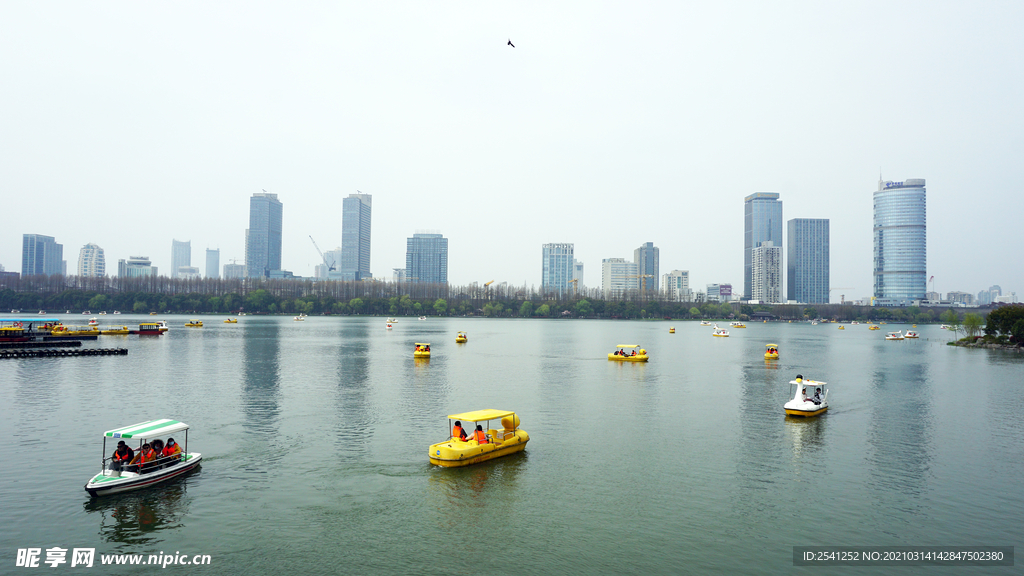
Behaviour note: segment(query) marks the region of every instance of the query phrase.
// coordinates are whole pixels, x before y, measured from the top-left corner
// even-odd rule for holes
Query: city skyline
[[[290,206],[282,238],[282,267],[307,278],[321,261],[308,236],[326,248],[336,246],[343,191],[362,190],[374,194],[373,277],[385,278],[404,264],[405,236],[414,229],[441,228],[450,240],[450,283],[462,285],[492,280],[538,286],[536,247],[549,242],[572,242],[595,287],[601,260],[650,241],[661,249],[660,270],[689,270],[692,288],[720,281],[743,286],[741,198],[763,190],[782,195],[786,218],[822,218],[831,220],[831,283],[853,300],[872,296],[871,193],[880,169],[884,179],[928,178],[928,290],[978,292],[992,285],[1024,293],[1024,271],[1011,265],[1016,194],[1022,116],[1015,98],[1024,83],[1024,56],[1006,48],[1024,22],[1024,6],[1014,4],[882,3],[772,7],[748,1],[726,5],[523,5],[512,14],[495,6],[412,6],[397,12],[375,5],[310,3],[304,7],[255,5],[245,15],[247,26],[209,35],[208,28],[238,17],[229,6],[205,5],[188,16],[167,6],[139,5],[122,10],[86,0],[61,12],[75,27],[54,27],[46,7],[18,2],[0,6],[6,51],[0,69],[13,88],[0,96],[9,111],[1,151],[6,210],[20,221],[0,234],[0,265],[19,272],[21,233],[46,234],[75,249],[91,241],[103,247],[109,261],[147,254],[165,275],[172,271],[167,240],[178,238],[222,249],[221,262],[244,261],[245,198],[265,188]],[[93,213],[126,214],[159,220],[161,235],[125,234],[116,226],[97,226]],[[165,42],[177,34],[196,39],[184,45]],[[154,22],[147,34],[124,23]],[[139,71],[136,57],[152,64]]]

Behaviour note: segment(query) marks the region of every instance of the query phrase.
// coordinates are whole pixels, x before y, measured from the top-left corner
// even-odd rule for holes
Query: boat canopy
[[[778,348],[778,345],[773,343],[769,343],[765,345],[767,346],[765,347],[772,348]]]
[[[121,438],[139,438],[144,439],[168,435],[190,428],[187,424],[179,421],[168,419],[159,419],[140,423],[104,432],[104,437]]]
[[[637,348],[641,347],[639,345],[631,344],[627,345],[623,344],[619,344],[614,347],[619,348]]]
[[[430,344],[428,343],[415,343],[416,346],[430,346]]]
[[[508,416],[514,415],[514,412],[510,411],[491,409],[480,410],[447,416],[449,419],[473,422],[478,422],[492,420],[498,420]]]

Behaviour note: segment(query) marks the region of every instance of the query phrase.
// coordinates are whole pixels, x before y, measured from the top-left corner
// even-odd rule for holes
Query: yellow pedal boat
[[[675,332],[676,331],[674,327],[670,327],[669,332],[669,333],[674,334]]]
[[[468,338],[465,332],[460,331],[459,333],[458,331],[455,341],[457,343],[464,343],[468,342]]]
[[[224,323],[236,323],[238,322],[237,318],[229,318],[224,320]]]
[[[126,335],[130,332],[127,326],[122,326],[118,327],[113,327],[99,330],[101,335]]]
[[[766,351],[764,354],[764,359],[769,360],[779,359],[778,345],[773,343],[767,343],[766,346]]]
[[[615,346],[620,350],[608,354],[608,360],[628,362],[647,362],[649,358],[646,350],[637,345],[624,345],[620,344]]]
[[[871,325],[869,328],[869,330],[880,330],[880,327],[876,325]]]
[[[416,358],[430,358],[430,343],[415,343],[414,356]]]
[[[193,319],[183,325],[186,327],[203,327],[203,323],[202,321]]]
[[[523,430],[519,429],[520,419],[514,412],[491,409],[480,410],[448,416],[449,439],[431,445],[428,450],[430,464],[447,467],[465,466],[509,455],[524,450],[530,436]],[[461,429],[462,423],[473,424],[466,433],[466,442],[452,435],[457,433],[454,426],[459,425]],[[490,422],[500,420],[503,429],[499,430],[490,428]],[[485,440],[479,443],[474,427],[479,427]]]

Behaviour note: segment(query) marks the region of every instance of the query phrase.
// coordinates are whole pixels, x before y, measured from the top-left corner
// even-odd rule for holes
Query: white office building
[[[631,292],[637,292],[639,288],[637,269],[639,265],[621,258],[602,259],[602,291],[604,299],[620,298]]]

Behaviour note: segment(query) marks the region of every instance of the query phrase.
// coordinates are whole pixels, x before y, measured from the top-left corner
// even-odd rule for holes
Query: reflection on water
[[[243,341],[244,377],[242,384],[242,403],[245,416],[243,425],[247,430],[262,436],[274,435],[277,431],[277,420],[279,415],[280,375],[280,328],[278,322],[264,322],[252,321],[245,324],[244,328],[245,336]]]
[[[337,335],[341,343],[338,347],[335,372],[337,382],[335,398],[336,414],[335,433],[338,440],[338,457],[343,460],[351,458],[361,459],[368,455],[368,442],[374,422],[370,410],[370,403],[368,334],[369,324],[345,324],[339,327]]]
[[[786,431],[790,441],[792,466],[798,474],[803,461],[818,461],[826,456],[825,434],[828,418],[827,413],[817,417],[806,418],[802,417],[786,416],[784,423]]]
[[[180,478],[148,488],[128,493],[87,499],[83,506],[86,514],[98,516],[100,537],[106,542],[118,545],[115,550],[137,552],[140,548],[166,539],[158,533],[167,530],[174,530],[181,527],[190,510],[191,500],[187,493],[188,482]],[[182,478],[199,474],[199,468],[181,477]]]
[[[452,468],[432,467],[429,479],[429,489],[428,493],[429,507],[441,515],[437,522],[446,523],[460,517],[475,515],[486,509],[488,516],[508,511],[520,499],[517,483],[520,474],[527,466],[528,452],[519,452],[500,458],[473,465]]]

